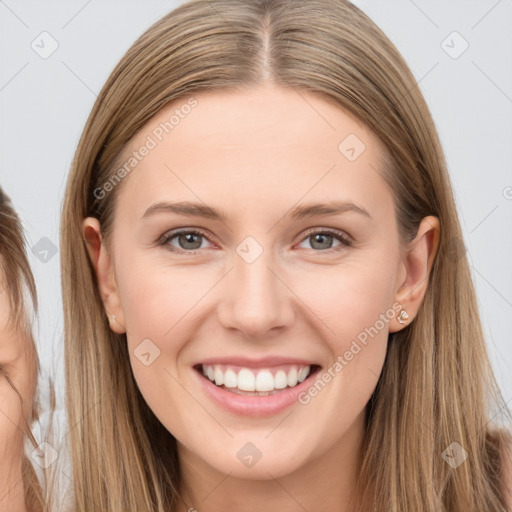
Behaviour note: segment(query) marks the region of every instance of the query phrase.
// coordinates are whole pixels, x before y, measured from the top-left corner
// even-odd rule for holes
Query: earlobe
[[[112,331],[118,334],[121,334],[126,332],[124,325],[119,322],[114,314],[111,314],[107,312],[107,317],[109,325]]]
[[[400,330],[413,321],[420,307],[428,287],[430,273],[439,244],[440,230],[439,218],[433,216],[429,216],[422,219],[415,238],[410,244],[401,264],[405,271],[405,276],[401,280],[395,296],[395,301],[401,304],[403,309],[399,312],[405,311],[400,318],[396,318],[390,329],[390,333]]]
[[[104,242],[101,232],[101,227],[98,219],[91,217],[87,217],[82,224],[84,238],[90,259],[96,273],[97,283],[111,330],[119,334],[126,332],[124,321],[124,316],[116,283],[112,260]]]

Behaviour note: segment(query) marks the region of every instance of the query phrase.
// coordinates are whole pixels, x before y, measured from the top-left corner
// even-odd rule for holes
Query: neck
[[[182,471],[182,484],[180,488],[180,495],[183,500],[180,505],[179,512],[224,512],[228,509],[240,512],[259,512],[263,510],[270,512],[295,512],[299,510],[318,510],[320,503],[323,512],[355,512],[355,506],[359,491],[357,470],[364,425],[364,410],[347,432],[324,453],[311,458],[308,463],[281,477],[264,480],[252,480],[244,478],[238,478],[218,472],[199,457],[182,446],[178,449]]]

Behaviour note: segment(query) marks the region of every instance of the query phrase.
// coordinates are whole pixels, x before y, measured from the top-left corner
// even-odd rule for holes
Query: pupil
[[[186,244],[194,244],[194,238],[198,238],[200,235],[195,234],[191,233],[187,233],[180,236],[180,245],[184,246],[186,246],[184,248],[192,249],[196,249],[200,247],[201,244],[199,240],[199,245],[191,247]],[[182,245],[181,242],[185,243]],[[197,239],[196,242],[195,242],[197,245]]]
[[[320,244],[321,244],[323,240],[325,242],[326,240],[330,241],[331,238],[332,240],[332,236],[331,235],[315,234],[317,235],[313,235],[313,242],[312,244],[314,248],[325,249],[331,247],[315,247],[317,240],[320,240]]]

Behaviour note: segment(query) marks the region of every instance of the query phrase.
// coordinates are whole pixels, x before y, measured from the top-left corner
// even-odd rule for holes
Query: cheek
[[[0,415],[0,460],[2,464],[14,463],[17,457],[21,456],[22,442],[23,438],[20,429],[22,426],[22,414],[20,402],[17,395],[6,380],[0,377],[0,402],[1,406]]]
[[[183,404],[190,402],[190,397],[178,382],[182,379],[178,366],[180,352],[193,335],[194,317],[191,310],[199,306],[198,301],[212,286],[207,275],[203,279],[196,269],[175,269],[145,266],[139,273],[136,267],[132,265],[130,274],[120,275],[119,284],[127,333],[127,339],[131,365],[136,383],[147,404],[167,428],[174,431],[174,420],[168,411],[183,410]]]
[[[136,267],[132,266],[126,275],[121,276],[122,280],[119,284],[127,331],[142,339],[153,336],[159,339],[170,337],[173,329],[215,283],[215,275],[207,271],[201,271],[196,267],[173,268],[169,266],[141,264],[138,272]]]
[[[359,337],[364,340],[364,333],[375,324],[381,338],[386,338],[390,320],[396,314],[392,306],[394,292],[393,285],[395,276],[391,262],[380,262],[375,258],[358,259],[354,258],[347,258],[338,265],[302,272],[293,279],[293,290],[301,297],[318,320],[318,324],[327,337],[334,340],[333,347],[337,352],[346,350],[351,340]],[[384,323],[380,320],[385,317]]]
[[[347,416],[352,417],[363,409],[372,394],[384,364],[390,323],[397,313],[396,308],[392,308],[394,276],[392,262],[365,261],[347,258],[342,264],[310,272],[301,273],[296,279],[293,287],[300,297],[305,297],[308,308],[315,313],[315,327],[319,334],[325,341],[330,353],[330,360],[318,378],[321,382],[311,387],[303,398],[303,404],[314,403],[313,408],[319,407],[317,413],[321,415],[321,403],[329,396],[328,402],[340,405],[330,410],[333,422],[346,421]],[[318,400],[314,397],[320,394],[325,398]]]

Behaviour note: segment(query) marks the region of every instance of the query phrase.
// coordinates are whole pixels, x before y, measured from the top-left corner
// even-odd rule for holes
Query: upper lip
[[[226,356],[222,357],[215,357],[202,360],[193,366],[222,364],[250,368],[266,368],[283,365],[314,366],[321,366],[316,363],[306,359],[293,358],[282,356],[275,356],[256,359],[252,359],[240,356]]]

